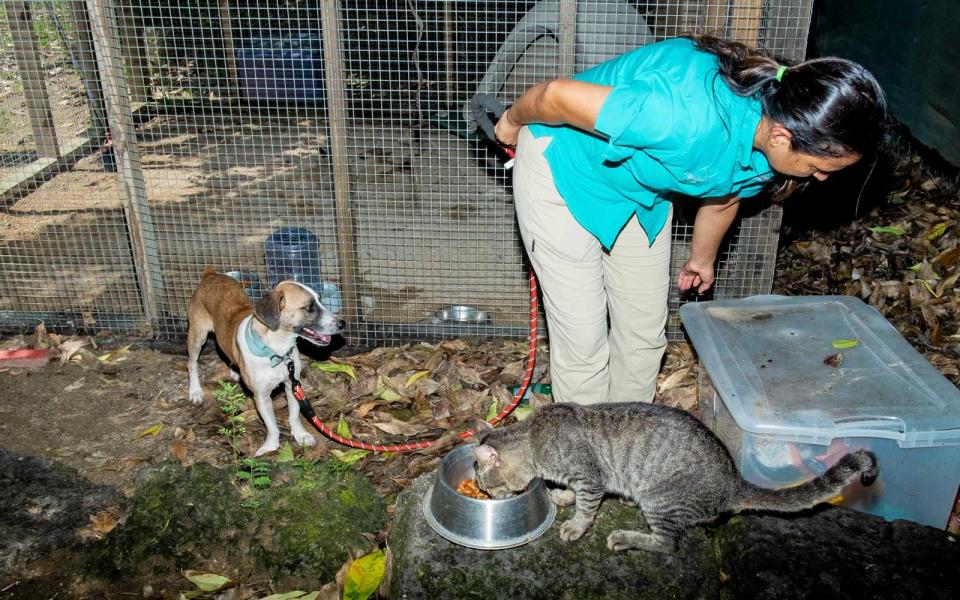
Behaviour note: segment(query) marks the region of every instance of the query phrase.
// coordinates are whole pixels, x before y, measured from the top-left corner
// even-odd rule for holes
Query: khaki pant
[[[556,188],[543,152],[552,138],[535,138],[524,127],[520,134],[515,165],[513,170],[515,203],[520,230],[526,250],[539,280],[547,319],[550,347],[550,371],[555,401],[583,404],[623,401],[652,401],[656,388],[656,378],[666,345],[665,331],[669,284],[670,242],[670,219],[651,247],[636,218],[631,218],[619,236],[611,252],[604,251],[600,243],[575,220]]]

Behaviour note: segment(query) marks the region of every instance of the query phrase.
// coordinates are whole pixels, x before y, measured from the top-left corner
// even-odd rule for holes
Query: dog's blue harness
[[[271,366],[275,367],[288,360],[292,349],[287,354],[282,356],[276,353],[268,346],[265,343],[256,331],[252,328],[253,318],[251,317],[245,329],[245,340],[251,352],[256,356],[270,359]]]

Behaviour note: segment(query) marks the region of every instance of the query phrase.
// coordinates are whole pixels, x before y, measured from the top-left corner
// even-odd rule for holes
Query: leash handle
[[[476,94],[471,99],[469,103],[471,117],[488,139],[497,144],[500,150],[511,159],[504,164],[505,168],[509,170],[513,166],[516,152],[514,148],[502,144],[496,139],[495,129],[496,123],[507,108],[494,96],[489,94]]]

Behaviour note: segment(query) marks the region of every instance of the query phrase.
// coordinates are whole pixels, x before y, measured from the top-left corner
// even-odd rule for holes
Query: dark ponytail
[[[757,96],[761,102],[763,113],[789,130],[792,136],[791,149],[810,155],[834,157],[855,153],[864,156],[872,154],[885,142],[887,131],[887,107],[884,92],[871,73],[859,64],[841,58],[816,58],[789,67],[777,77],[782,65],[762,51],[752,50],[742,43],[724,41],[708,35],[692,38],[698,49],[716,55],[719,61],[719,72],[733,92],[742,96]]]

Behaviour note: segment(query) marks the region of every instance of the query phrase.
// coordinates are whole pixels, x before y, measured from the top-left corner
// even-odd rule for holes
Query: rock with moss
[[[558,510],[556,523],[540,538],[524,546],[496,551],[475,550],[456,545],[438,536],[428,525],[422,511],[423,499],[432,482],[432,476],[422,476],[398,497],[396,514],[389,540],[393,555],[391,598],[540,598],[565,599],[610,598],[655,599],[715,597],[719,595],[718,565],[702,530],[695,530],[683,540],[678,554],[666,555],[643,552],[613,553],[606,546],[606,537],[613,529],[639,528],[638,510],[613,501],[604,502],[594,524],[580,540],[569,544],[559,539],[557,523],[571,516],[569,507]]]
[[[147,474],[138,485],[128,519],[88,555],[87,565],[92,574],[102,577],[141,581],[186,569],[210,571],[241,581],[250,577],[267,578],[281,587],[304,585],[317,587],[332,579],[352,549],[369,546],[362,534],[381,530],[386,516],[385,505],[368,480],[356,471],[338,472],[325,464],[285,463],[274,468],[271,486],[260,490],[242,490],[235,484],[235,471],[218,469],[200,462],[187,469],[169,460]]]
[[[887,522],[881,518],[829,505],[794,515],[737,516],[710,526],[690,528],[681,539],[677,552],[668,555],[641,551],[614,553],[605,547],[606,536],[614,529],[644,529],[637,510],[607,499],[602,505],[594,524],[580,540],[568,544],[559,540],[557,524],[571,515],[570,508],[559,509],[556,523],[540,538],[522,547],[496,551],[473,550],[455,545],[436,535],[423,516],[423,500],[432,483],[432,476],[422,476],[399,496],[389,540],[393,553],[391,598],[568,598],[572,599],[643,598],[764,598],[775,599],[828,598],[864,598],[891,599],[960,597],[960,579],[955,575],[960,556],[960,544],[946,532],[905,521]]]

